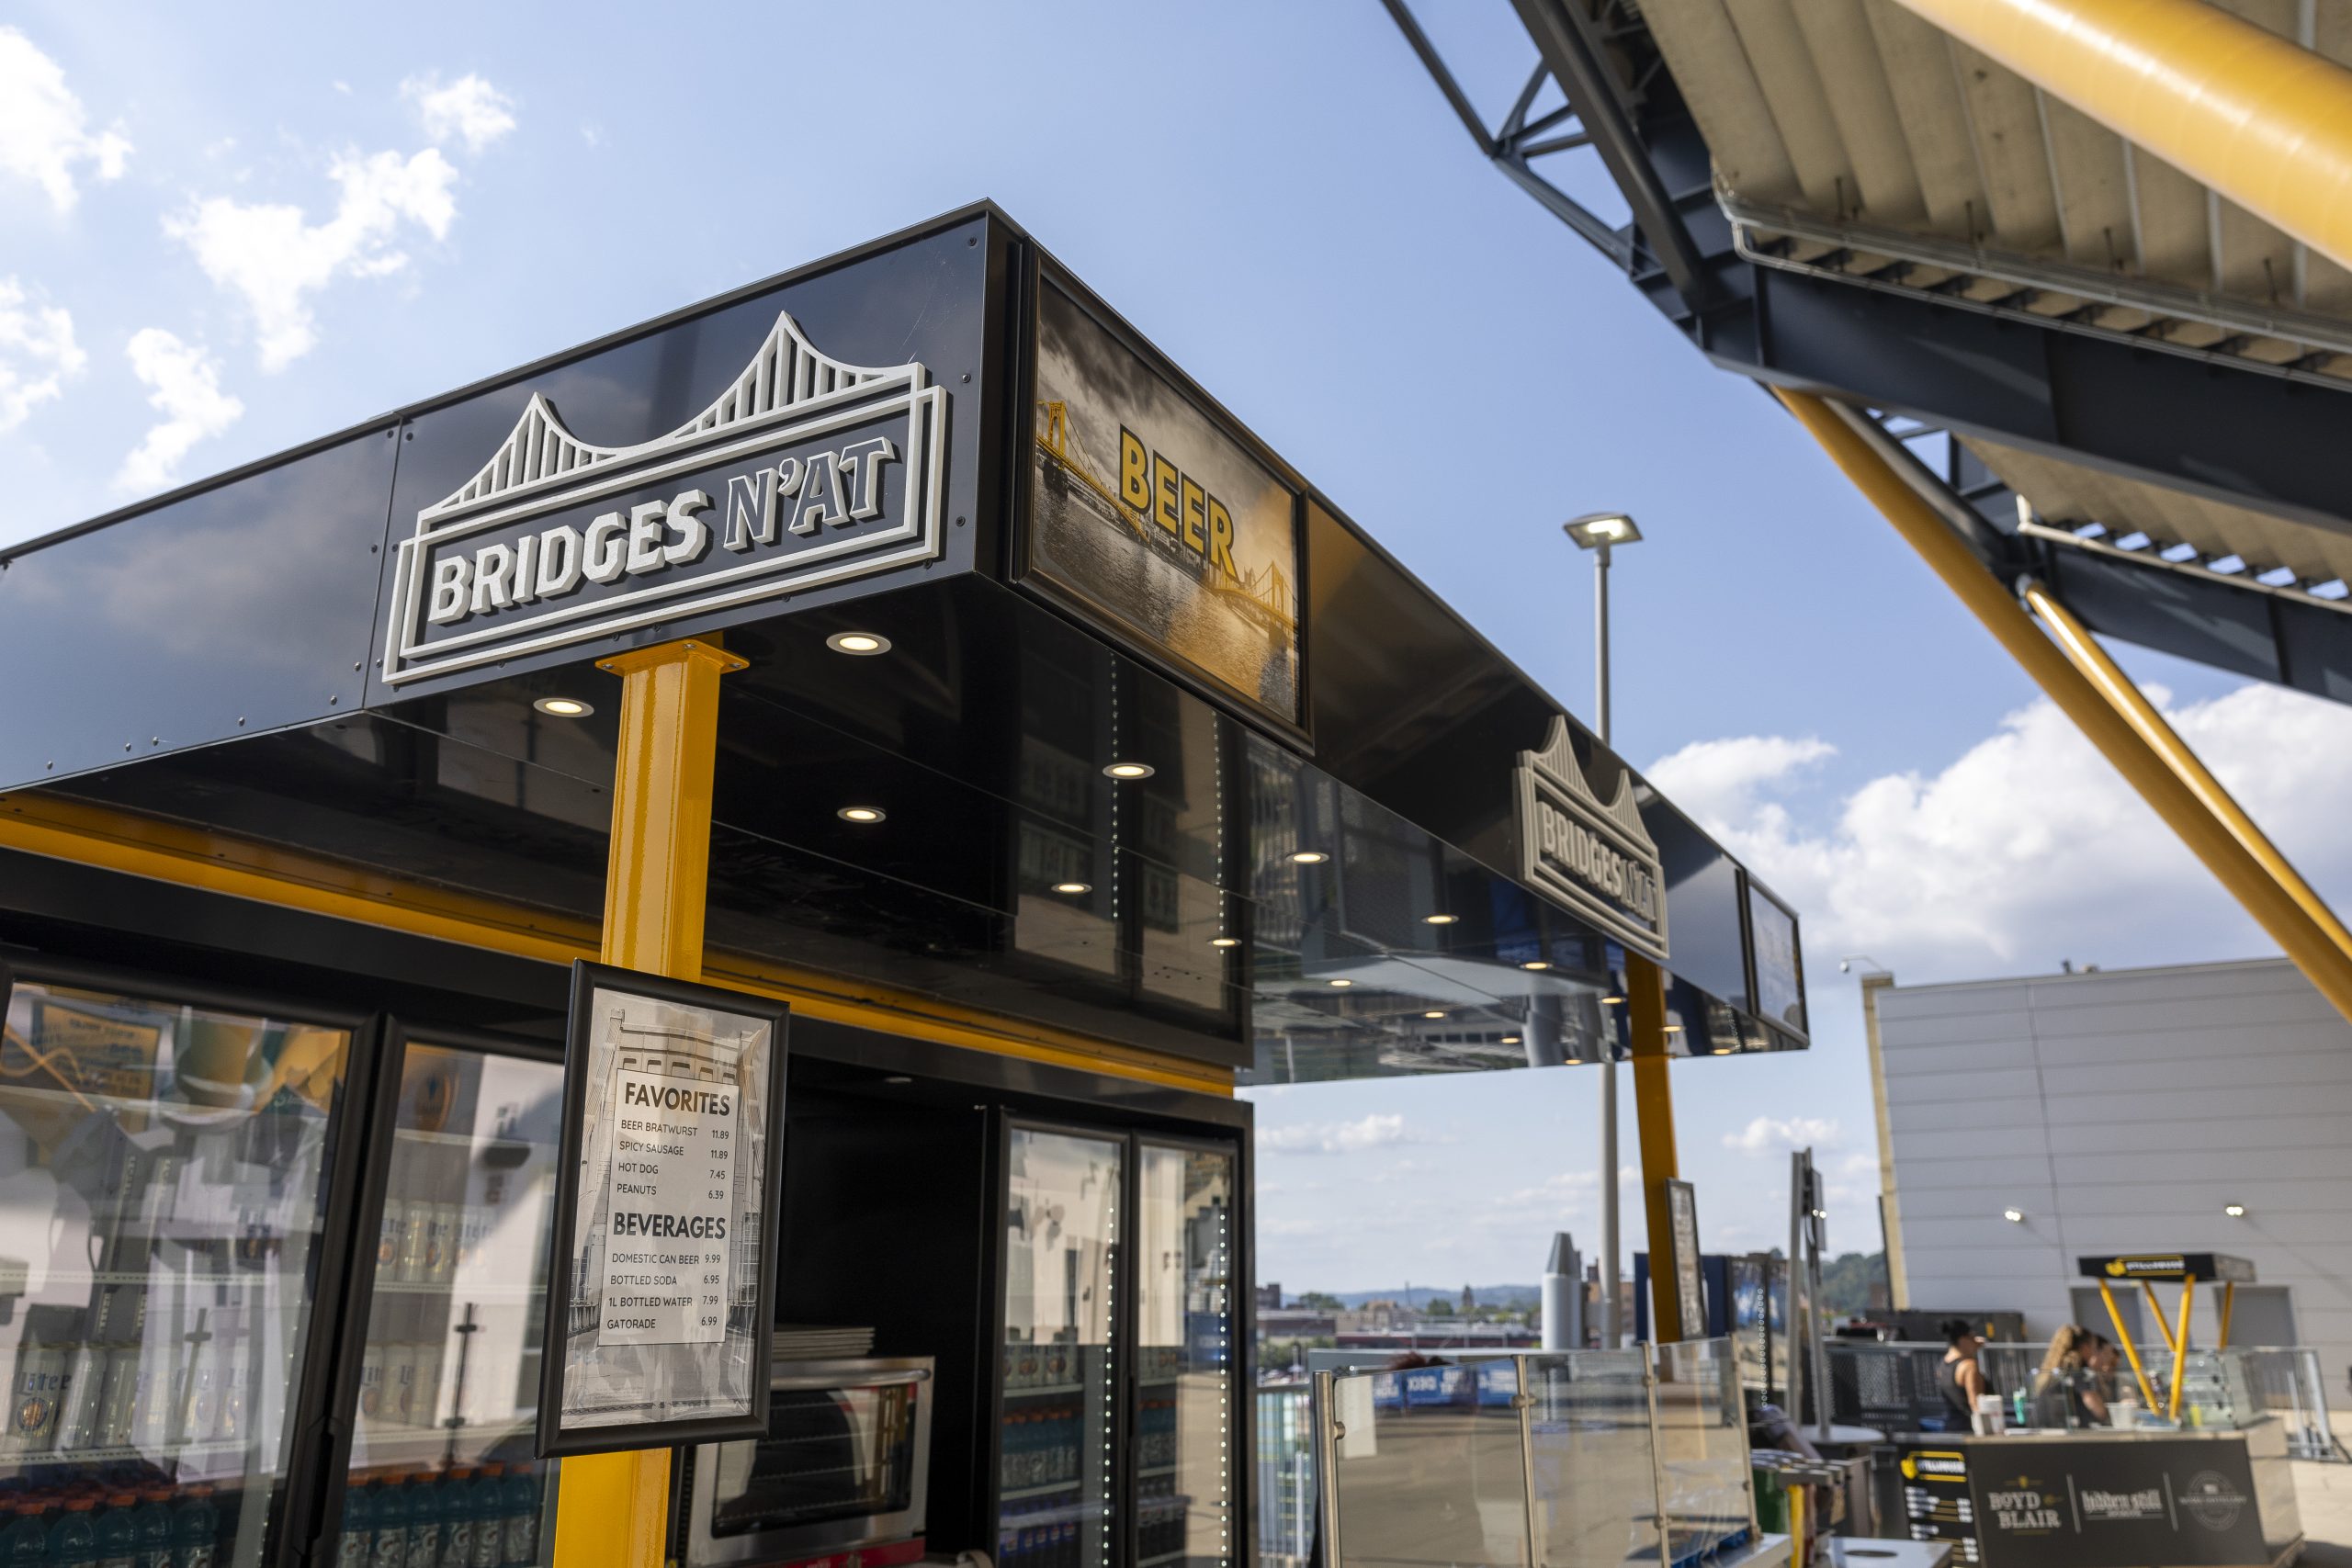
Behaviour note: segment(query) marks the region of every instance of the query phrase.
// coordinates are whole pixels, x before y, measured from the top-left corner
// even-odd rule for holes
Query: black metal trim
[[[576,1226],[594,992],[600,987],[696,1008],[767,1020],[775,1043],[769,1072],[768,1134],[760,1222],[763,1233],[782,1190],[790,1006],[780,1000],[577,959],[572,965],[560,1143],[558,1158],[553,1245],[550,1248],[537,1452],[543,1459],[760,1437],[767,1433],[770,1381],[765,1374],[772,1348],[775,1275],[779,1263],[772,1240],[763,1237],[753,1319],[752,1388],[745,1415],[567,1429],[560,1426],[573,1237]]]

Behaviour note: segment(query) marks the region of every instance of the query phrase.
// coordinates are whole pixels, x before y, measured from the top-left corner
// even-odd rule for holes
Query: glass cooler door
[[[330,1225],[329,1176],[348,1136],[345,1082],[354,1042],[351,1025],[184,999],[167,983],[68,984],[18,976],[8,991],[0,1046],[0,1344],[10,1395],[0,1431],[0,1529],[9,1562],[49,1565],[170,1563],[171,1568],[259,1568],[279,1546],[296,1414]]]
[[[1005,1342],[999,1440],[1000,1568],[1104,1568],[1114,1561],[1116,1393],[1125,1372],[1115,1353],[1115,1299],[1125,1139],[1018,1126],[1010,1129],[1007,1149]]]
[[[559,1061],[414,1037],[396,1043],[385,1092],[390,1096],[373,1255],[357,1271],[368,1307],[359,1359],[337,1554],[338,1568],[521,1568],[545,1560],[540,1529],[547,1492],[534,1451],[562,1078]]]
[[[1232,1461],[1238,1371],[1232,1317],[1236,1158],[1229,1150],[1145,1143],[1139,1147],[1137,1394],[1136,1428],[1137,1568],[1228,1568],[1234,1562],[1238,1507]]]

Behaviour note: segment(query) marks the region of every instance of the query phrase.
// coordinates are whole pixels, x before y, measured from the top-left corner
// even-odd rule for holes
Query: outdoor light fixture
[[[1710,1055],[1720,1056],[1732,1054],[1735,1048],[1731,1046],[1717,1046],[1711,1049]]]
[[[2234,1218],[2244,1218],[2247,1212],[2245,1206],[2241,1203],[2232,1202],[2224,1205],[2223,1210],[2225,1216]]]
[[[1335,977],[1328,980],[1327,985],[1335,987],[1350,987],[1354,983],[1351,979],[1341,977]]]
[[[563,696],[548,696],[536,699],[533,705],[538,712],[553,716],[573,718],[588,716],[594,712],[592,705],[581,699]]]
[[[1448,913],[1437,913],[1423,917],[1423,923],[1434,925],[1450,925],[1458,921],[1459,916]]]
[[[2003,1213],[2004,1219],[2012,1224],[2022,1224],[2025,1218],[2023,1212],[2013,1207],[2004,1209]]]
[[[1600,1005],[1623,1005],[1625,999],[1623,996],[1615,995],[1611,995],[1600,998]]]
[[[1078,895],[1091,892],[1091,885],[1084,882],[1075,881],[1066,881],[1053,885],[1052,890],[1057,893],[1068,895]]]
[[[1514,1045],[1521,1043],[1521,1037],[1518,1035],[1502,1035],[1499,1043],[1506,1045]]]
[[[1532,960],[1522,963],[1520,966],[1524,970],[1540,972],[1550,969],[1552,965],[1550,962],[1543,960]]]
[[[892,646],[888,638],[877,633],[856,631],[834,633],[826,638],[826,646],[834,651],[854,656],[873,656],[889,651]]]
[[[1151,776],[1156,771],[1151,765],[1131,761],[1115,761],[1103,768],[1102,772],[1112,778],[1125,781],[1138,780]]]
[[[900,1086],[910,1084],[913,1080],[911,1077],[903,1075],[892,1075],[885,1077],[884,1082],[888,1085]]]
[[[882,808],[865,806],[851,806],[840,808],[836,814],[842,820],[859,824],[875,824],[885,820],[887,814]]]
[[[1640,541],[1642,536],[1633,518],[1625,513],[1603,512],[1586,514],[1564,524],[1564,531],[1579,548],[1591,549]]]
[[[1684,1026],[1679,1023],[1669,1023],[1665,1026],[1665,1033],[1672,1034],[1683,1032]]]
[[[1210,945],[1219,948],[1230,948],[1239,945],[1239,939],[1227,935],[1221,935],[1211,939]]]
[[[1301,864],[1317,864],[1325,863],[1329,858],[1328,854],[1322,852],[1310,850],[1302,850],[1293,853],[1290,858],[1294,863]]]
[[[1425,1019],[1435,1020],[1442,1020],[1447,1016],[1443,1010],[1426,1010],[1423,1015]]]

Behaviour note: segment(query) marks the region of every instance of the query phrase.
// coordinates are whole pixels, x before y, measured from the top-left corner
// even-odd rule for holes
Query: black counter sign
[[[582,963],[574,970],[553,1256],[538,1437],[542,1455],[585,1453],[764,1433],[775,1258],[768,1238],[780,1177],[786,1009],[773,1000]]]
[[[2244,1566],[2269,1562],[2245,1443],[2225,1438],[2069,1436],[1978,1439],[1905,1445],[1900,1458],[1906,1518],[1913,1540],[1955,1542],[1954,1562],[1993,1568],[2145,1568],[2145,1564]]]

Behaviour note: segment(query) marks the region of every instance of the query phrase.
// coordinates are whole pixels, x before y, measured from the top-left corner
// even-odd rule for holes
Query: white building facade
[[[2238,1290],[2233,1344],[2298,1343],[2316,1348],[2333,1407],[2352,1404],[2352,1027],[2285,959],[1906,987],[1871,976],[1872,1065],[1898,1300],[1915,1310],[2019,1310],[2036,1338],[2069,1320],[2103,1328],[2106,1312],[2077,1258],[2135,1251],[2211,1251],[2249,1258],[2260,1285]],[[2200,1287],[2191,1342],[2216,1343],[2213,1292]],[[2158,1340],[2138,1303],[2130,1326],[2143,1345]],[[2166,1312],[2176,1310],[2177,1287],[2158,1286]]]

